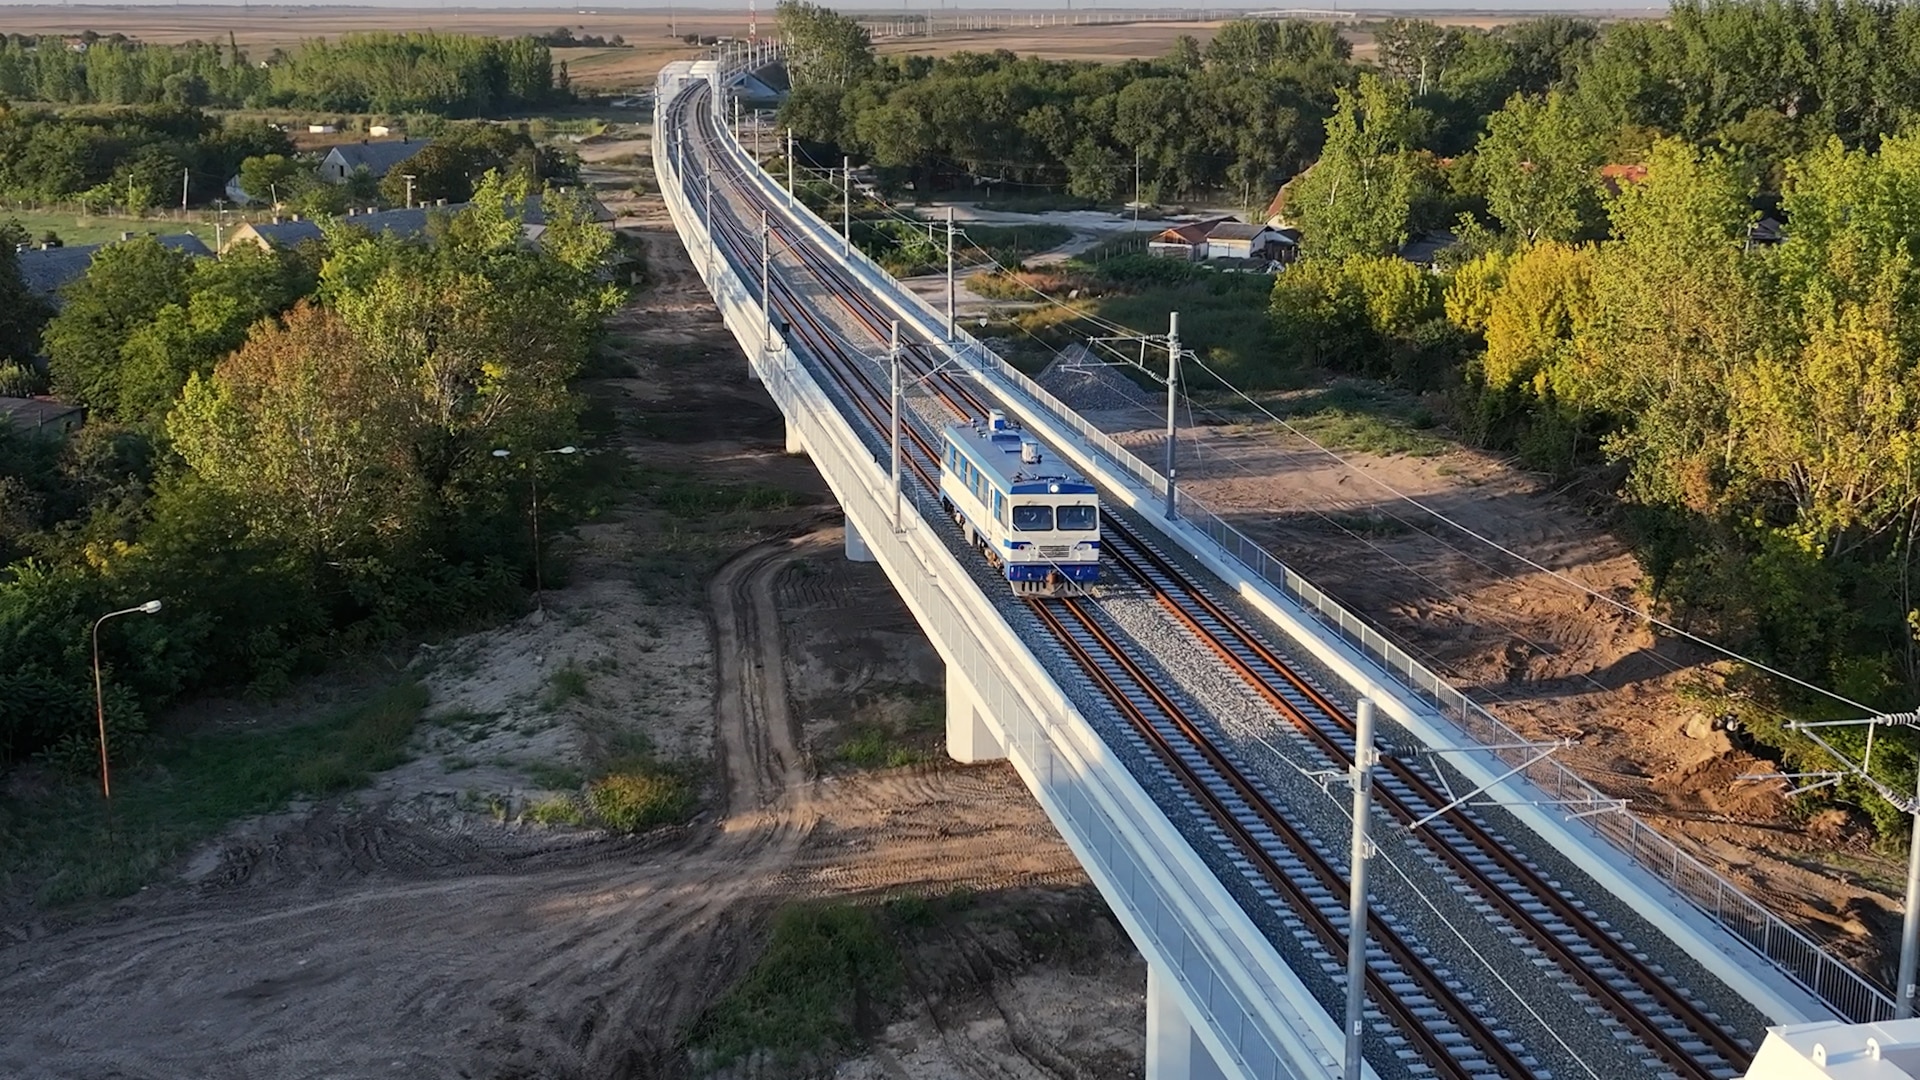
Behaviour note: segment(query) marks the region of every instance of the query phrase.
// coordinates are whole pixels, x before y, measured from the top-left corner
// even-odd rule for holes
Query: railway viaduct
[[[1288,779],[1249,765],[1250,750],[1221,737],[1166,664],[1094,604],[1017,601],[994,584],[939,511],[913,438],[926,419],[904,408],[903,464],[891,468],[885,346],[890,323],[911,346],[908,373],[936,406],[1001,408],[1102,488],[1114,531],[1103,539],[1137,595],[1156,597],[1171,621],[1205,642],[1235,693],[1298,725],[1300,754],[1319,755],[1323,783],[1352,762],[1354,702],[1367,699],[1397,738],[1423,743],[1434,766],[1376,768],[1386,801],[1373,828],[1418,851],[1441,886],[1423,894],[1428,911],[1390,910],[1390,889],[1369,890],[1365,1077],[1734,1077],[1747,1069],[1768,1025],[1883,1021],[1893,1013],[1889,997],[1542,753],[1184,493],[1166,516],[1167,480],[892,280],[764,173],[723,122],[725,84],[740,68],[704,60],[668,65],[656,92],[654,163],[674,224],[752,370],[787,418],[789,449],[811,457],[845,511],[848,556],[879,563],[946,663],[948,752],[959,762],[1009,760],[1053,821],[1148,962],[1148,1073],[1152,1080],[1211,1077],[1312,1080],[1342,1076],[1347,1033],[1337,1016],[1348,934],[1345,835],[1298,835],[1325,806],[1280,794]],[[1488,926],[1507,941],[1525,960],[1505,965],[1470,942]],[[1518,989],[1523,966],[1565,991],[1558,1005]],[[1502,808],[1484,811],[1444,804],[1456,788],[1477,789]]]

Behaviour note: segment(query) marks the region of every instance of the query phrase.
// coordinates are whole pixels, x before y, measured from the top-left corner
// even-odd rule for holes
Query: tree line
[[[230,119],[223,121],[190,106],[153,105],[130,108],[69,110],[57,113],[12,107],[0,100],[0,199],[40,202],[79,199],[125,207],[136,213],[153,205],[178,204],[184,172],[191,201],[198,204],[223,195],[225,183],[247,158],[295,153],[287,134],[259,121]]]
[[[404,628],[445,624],[512,607],[530,563],[523,470],[552,460],[530,452],[573,439],[579,406],[569,387],[617,296],[601,273],[611,241],[579,201],[550,190],[542,196],[547,228],[537,248],[522,243],[519,208],[528,185],[489,177],[469,208],[446,218],[426,245],[329,225],[324,243],[305,250],[190,261],[145,238],[104,248],[39,334],[57,389],[90,410],[90,422],[63,443],[0,427],[0,763],[38,754],[84,762],[93,745],[88,626],[95,615],[157,597],[167,605],[162,616],[119,624],[103,641],[110,729],[135,736],[156,707],[212,685],[270,690],[337,651],[383,640]],[[18,267],[10,249],[0,252],[0,300],[18,291]],[[19,347],[0,317],[0,346]]]
[[[941,189],[991,184],[1015,190],[1053,189],[1105,203],[1133,195],[1136,177],[1143,198],[1162,200],[1224,192],[1239,204],[1264,206],[1278,185],[1317,159],[1340,89],[1352,87],[1365,66],[1353,61],[1351,44],[1332,24],[1245,19],[1227,23],[1205,47],[1183,35],[1165,57],[1112,64],[1040,60],[1002,51],[941,57],[877,57],[858,23],[811,4],[786,2],[779,9],[781,32],[788,42],[795,90],[781,117],[801,138],[874,164],[889,182]],[[1515,93],[1544,91],[1580,60],[1597,32],[1590,22],[1547,17],[1492,31],[1446,31],[1463,44],[1448,67],[1409,62],[1408,79],[1425,79],[1421,129],[1426,142],[1444,148],[1470,143],[1480,118]],[[1380,27],[1383,43],[1418,37],[1420,24],[1402,21]]]
[[[555,66],[548,44],[531,37],[509,39],[423,32],[347,34],[336,41],[315,39],[290,52],[277,49],[257,62],[230,37],[228,43],[147,44],[117,36],[77,40],[0,34],[0,99],[33,100],[66,105],[172,105],[254,109],[285,108],[340,112],[430,113],[453,117],[482,117],[549,105],[572,98],[564,62]]]
[[[184,193],[192,204],[203,205],[225,195],[227,178],[238,175],[243,193],[258,201],[316,215],[343,213],[349,205],[406,204],[404,177],[350,177],[343,185],[321,181],[317,171],[320,154],[298,154],[285,132],[259,121],[215,117],[194,107],[165,105],[47,111],[14,108],[0,101],[0,199],[39,203],[74,200],[101,210],[112,206],[137,215],[154,206],[176,204]],[[466,201],[479,177],[493,171],[535,182],[578,183],[578,162],[561,150],[536,146],[528,134],[510,125],[475,121],[433,125],[432,140],[409,163],[415,201]]]

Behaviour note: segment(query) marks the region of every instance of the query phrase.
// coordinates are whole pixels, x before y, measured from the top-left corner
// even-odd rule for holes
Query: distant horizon
[[[1355,15],[1387,14],[1404,11],[1465,15],[1533,13],[1636,14],[1665,10],[1669,5],[1604,6],[1574,2],[1542,3],[1537,0],[1519,0],[1464,6],[1444,0],[1411,0],[1379,5],[1330,4],[1323,8],[1279,8],[1274,5],[1233,5],[1125,0],[1071,3],[1058,1],[1024,4],[966,4],[927,0],[907,4],[896,0],[835,0],[822,6],[850,12],[920,14],[945,12],[1062,14],[1071,11],[1212,11],[1228,16],[1256,11],[1295,10],[1317,14],[1333,11]],[[249,0],[198,0],[192,3],[176,3],[171,0],[123,0],[113,3],[48,3],[43,1],[0,0],[0,8],[45,10],[51,12],[107,12],[127,8],[328,10],[361,8],[439,12],[478,11],[566,12],[585,15],[617,13],[688,13],[748,15],[749,5],[745,0],[723,3],[582,4],[575,2],[528,3],[523,0],[432,2],[413,0],[368,0],[319,3],[254,3]],[[761,17],[770,16],[778,0],[766,0],[758,6]]]

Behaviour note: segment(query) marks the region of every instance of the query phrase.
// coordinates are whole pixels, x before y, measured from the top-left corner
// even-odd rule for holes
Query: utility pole
[[[223,246],[224,219],[226,199],[215,199],[216,209],[215,225],[216,229],[216,238],[215,253],[219,252]]]
[[[1363,699],[1358,703],[1353,764],[1350,776],[1353,793],[1350,868],[1349,927],[1345,1010],[1346,1032],[1343,1071],[1343,1080],[1360,1080],[1363,1062],[1364,1008],[1366,967],[1367,911],[1366,870],[1371,847],[1367,834],[1370,809],[1371,772],[1376,756],[1373,744],[1374,706],[1371,700]]]
[[[901,432],[901,386],[899,328],[898,319],[891,322],[889,353],[891,376],[890,473],[894,499],[893,523],[895,532],[902,530],[902,490],[900,438]]]
[[[189,170],[183,167],[182,178],[182,195],[181,208],[183,212],[187,210],[188,200]]]
[[[711,170],[702,173],[705,209],[704,222],[706,234],[705,240],[707,249],[707,269],[706,280],[711,284],[714,273],[714,261],[715,241],[713,233]]]
[[[1895,1019],[1907,1019],[1913,1017],[1916,992],[1916,976],[1920,967],[1920,811],[1913,814],[1902,939],[1896,986]],[[1916,775],[1916,808],[1920,808],[1920,773]]]
[[[763,346],[762,355],[764,363],[771,351],[772,317],[770,298],[770,227],[767,211],[763,208],[761,214],[761,305],[763,309]]]
[[[1139,227],[1139,220],[1141,200],[1141,159],[1139,150],[1136,146],[1134,169],[1134,188],[1133,209],[1134,213],[1133,230],[1137,231]]]
[[[950,204],[946,212],[946,277],[947,341],[951,343],[957,340],[956,327],[955,245],[954,210]]]
[[[1167,421],[1165,471],[1167,484],[1165,510],[1165,517],[1170,521],[1177,518],[1176,487],[1177,470],[1176,461],[1177,438],[1176,411],[1179,388],[1179,365],[1182,352],[1178,333],[1178,312],[1171,312],[1169,316],[1167,390]]]
[[[843,255],[850,256],[850,217],[851,189],[852,183],[850,157],[843,157]]]
[[[795,186],[795,142],[792,130],[789,126],[786,130],[786,184],[789,195],[789,203],[791,209],[797,207],[797,194]]]
[[[408,209],[414,208],[414,188],[417,174],[402,174],[406,184],[406,191],[405,202]]]

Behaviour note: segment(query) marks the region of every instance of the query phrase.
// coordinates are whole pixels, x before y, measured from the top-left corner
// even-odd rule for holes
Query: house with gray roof
[[[361,168],[375,179],[383,178],[395,167],[416,155],[430,143],[424,141],[414,142],[404,138],[395,141],[347,143],[333,146],[321,161],[318,171],[321,180],[336,184],[344,184]]]
[[[19,251],[16,256],[22,278],[29,290],[58,304],[60,288],[85,275],[95,255],[108,244],[76,246],[37,246]],[[196,257],[212,257],[213,251],[192,234],[173,234],[153,237],[162,247]],[[136,238],[132,232],[123,232],[119,240],[126,241]]]

